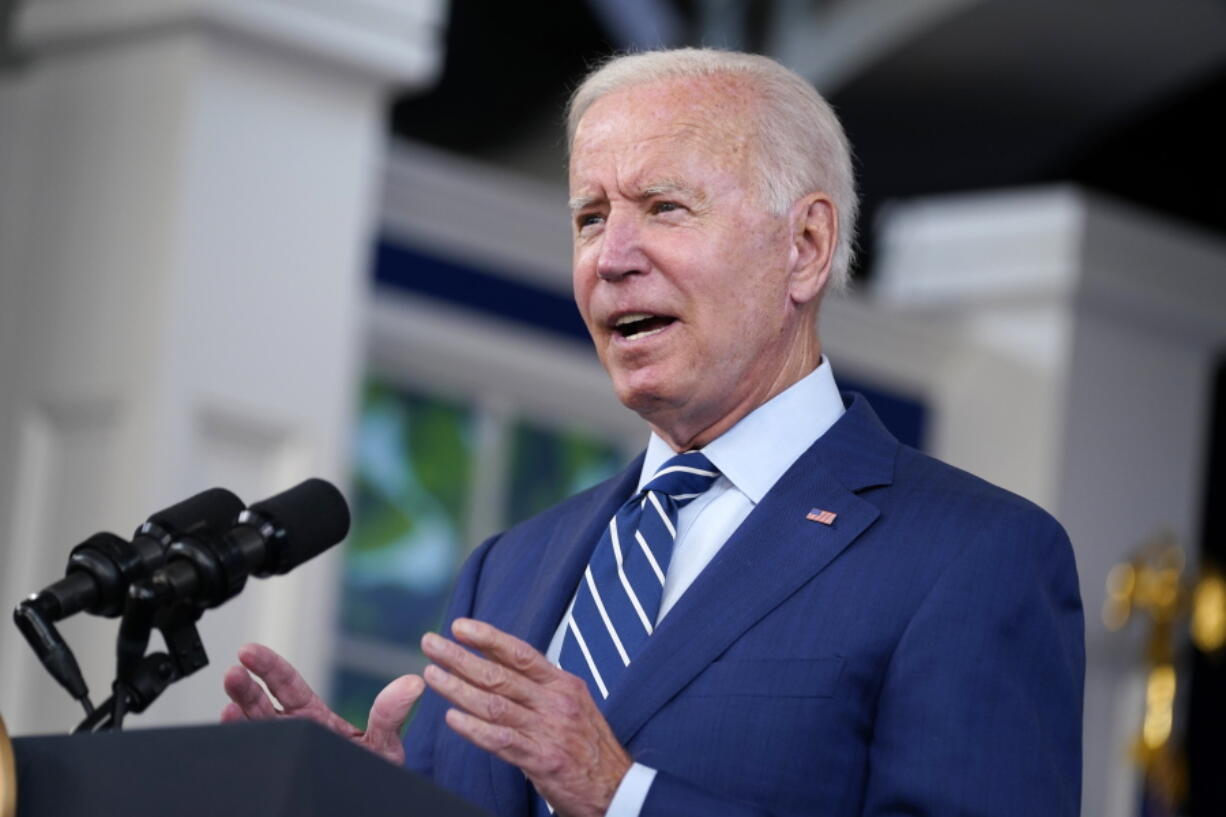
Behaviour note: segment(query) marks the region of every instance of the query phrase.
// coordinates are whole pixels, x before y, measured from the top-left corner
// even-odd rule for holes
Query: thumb
[[[367,728],[362,740],[369,749],[398,765],[403,763],[404,753],[400,732],[412,707],[425,689],[424,681],[417,675],[404,675],[392,681],[376,697],[369,714]]]

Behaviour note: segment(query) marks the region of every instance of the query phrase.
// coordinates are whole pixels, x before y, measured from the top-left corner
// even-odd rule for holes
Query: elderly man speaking
[[[226,678],[227,719],[310,716],[500,815],[1045,815],[1078,814],[1084,624],[1069,540],[1053,518],[1024,500],[897,443],[859,395],[840,396],[816,330],[821,299],[847,281],[857,204],[848,145],[832,110],[804,79],[763,56],[689,49],[620,56],[591,74],[574,94],[568,115],[575,299],[618,398],[651,426],[648,448],[623,474],[485,542],[466,562],[446,616],[448,638],[427,633],[421,646],[433,665],[392,682],[373,704],[367,732],[358,734],[327,709],[286,662],[263,646],[246,646]],[[402,745],[397,730],[420,695],[420,710]],[[264,678],[278,709],[247,672]]]

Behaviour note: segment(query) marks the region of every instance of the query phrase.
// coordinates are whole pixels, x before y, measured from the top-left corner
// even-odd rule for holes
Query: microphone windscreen
[[[347,535],[350,523],[349,508],[343,496],[335,486],[323,479],[311,478],[277,495],[251,506],[252,512],[271,522],[277,530],[267,558],[258,575],[282,574],[338,543]]]
[[[224,488],[216,487],[197,494],[150,516],[148,521],[163,528],[173,536],[177,537],[195,533],[213,532],[218,533],[226,531],[246,506],[239,497]]]

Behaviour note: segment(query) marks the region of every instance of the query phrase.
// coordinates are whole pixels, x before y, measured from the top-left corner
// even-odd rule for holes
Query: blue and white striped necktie
[[[676,455],[663,464],[648,483],[622,506],[604,531],[579,584],[558,661],[561,668],[584,679],[595,701],[602,705],[654,629],[660,609],[663,587],[674,546],[678,509],[708,490],[720,475],[706,457],[697,451]]]

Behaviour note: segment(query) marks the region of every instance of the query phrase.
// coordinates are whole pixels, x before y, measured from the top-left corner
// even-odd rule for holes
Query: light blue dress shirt
[[[817,369],[739,421],[736,425],[701,450],[722,474],[709,490],[679,511],[673,554],[666,575],[657,625],[755,507],[795,461],[843,415],[844,407],[828,361],[824,357]],[[623,778],[605,817],[638,817],[657,771],[636,762]],[[655,433],[651,434],[638,486],[639,490],[648,483],[658,468],[676,453]],[[545,654],[556,666],[570,612],[568,608]]]

